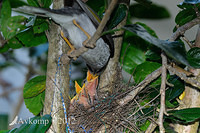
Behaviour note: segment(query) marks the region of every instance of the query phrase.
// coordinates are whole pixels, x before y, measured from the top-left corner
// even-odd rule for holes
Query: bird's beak
[[[97,75],[93,75],[92,73],[88,71],[87,74],[86,82],[84,83],[82,87],[75,81],[75,84],[76,94],[77,92],[76,97],[75,95],[71,101],[71,105],[72,104],[76,101],[79,105],[80,104],[84,105],[85,108],[90,107],[91,104],[94,104],[94,100],[96,93],[96,89],[98,85],[98,77]]]
[[[98,76],[97,75],[93,75],[92,72],[91,74],[89,70],[87,73],[87,81],[85,83],[85,87],[87,91],[89,97],[88,98],[88,99],[91,105],[92,104],[93,105],[94,104],[94,100],[96,95],[96,91],[98,84]]]

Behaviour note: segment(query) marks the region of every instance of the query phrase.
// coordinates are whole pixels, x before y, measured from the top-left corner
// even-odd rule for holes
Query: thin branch
[[[98,40],[101,35],[103,31],[105,26],[106,26],[107,23],[110,18],[111,14],[118,2],[118,0],[112,0],[110,4],[109,5],[108,9],[107,9],[103,18],[96,31],[90,40],[89,39],[87,43],[86,41],[86,45],[92,47],[96,46],[95,45],[95,42]]]
[[[164,121],[163,118],[165,110],[165,95],[166,81],[166,77],[167,73],[166,68],[167,62],[167,58],[164,54],[164,53],[161,54],[162,60],[162,68],[161,81],[162,79],[161,83],[160,94],[161,94],[160,105],[160,109],[159,116],[158,120],[160,133],[164,133],[165,131],[163,124]]]
[[[186,74],[186,73],[178,71],[177,70],[177,69],[169,65],[166,65],[167,69],[172,73],[176,75],[186,82],[187,83],[188,83],[194,86],[195,87],[199,88],[200,90],[200,83],[197,79],[197,77],[188,78]]]
[[[118,100],[117,103],[120,105],[118,106],[123,106],[125,105],[132,100],[133,100],[136,95],[151,82],[160,76],[161,72],[161,67],[159,68],[150,74],[139,84],[135,87],[131,88],[134,89],[128,94],[127,95],[127,96],[123,98]]]
[[[190,48],[193,46],[191,42],[184,36],[181,38],[187,43]]]
[[[111,14],[118,2],[118,0],[112,0],[112,1],[109,6],[105,13],[105,14],[96,31],[92,37],[86,42],[87,43],[83,45],[86,45],[78,49],[71,53],[70,54],[69,56],[74,59],[75,59],[79,56],[85,52],[89,50],[89,48],[84,47],[86,46],[92,48],[96,47],[95,46],[96,41],[100,38],[101,35],[106,24],[110,18]]]
[[[198,24],[200,24],[200,18],[198,17],[196,18],[182,26],[178,28],[176,32],[174,32],[170,40],[171,41],[175,41],[179,36],[184,34],[186,30],[187,30]]]

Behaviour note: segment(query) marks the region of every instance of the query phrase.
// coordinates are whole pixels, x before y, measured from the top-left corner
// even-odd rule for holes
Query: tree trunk
[[[124,31],[117,31],[114,36],[117,36],[117,38],[114,38],[114,45],[115,49],[114,53],[114,57],[110,59],[110,60],[104,72],[100,77],[100,80],[98,94],[99,96],[104,98],[110,94],[112,94],[114,89],[115,89],[115,85],[118,81],[118,84],[121,76],[121,71],[119,65],[119,61],[121,49],[123,39],[123,35]],[[127,16],[126,16],[124,20],[116,27],[117,29],[122,27],[126,24]],[[127,5],[127,9],[129,6],[130,0],[120,0],[119,3],[123,3]],[[128,14],[128,11],[127,12]]]
[[[200,107],[200,95],[199,90],[196,89],[190,86],[186,86],[185,89],[185,96],[183,100],[183,105],[181,105],[179,109],[187,108]],[[198,128],[199,124],[199,122],[197,121],[188,125],[176,124],[175,127],[175,131],[177,131],[179,133],[197,133]]]
[[[61,28],[59,26],[52,22],[49,27],[49,31],[46,33],[48,38],[49,44],[48,54],[47,73],[45,97],[44,110],[44,114],[51,114],[52,118],[52,124],[49,130],[48,129],[48,133],[52,132],[63,133],[66,131],[66,126],[63,107],[61,100],[60,92],[62,92],[62,94],[64,98],[66,107],[68,107],[68,105],[66,101],[70,99],[68,99],[69,85],[69,74],[68,76],[69,65],[63,65],[59,66],[61,67],[60,72],[61,70],[60,76],[57,67],[58,69],[58,60],[59,58],[62,54],[67,52],[67,46],[64,42],[60,37],[60,32]],[[63,0],[54,0],[53,4],[53,8],[56,9],[63,8],[64,4]],[[62,85],[61,83],[62,80]]]

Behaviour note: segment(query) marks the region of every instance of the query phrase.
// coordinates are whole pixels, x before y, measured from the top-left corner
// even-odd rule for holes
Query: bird
[[[65,7],[61,9],[51,9],[41,8],[29,6],[24,6],[13,9],[15,11],[31,14],[43,17],[51,18],[54,22],[61,26],[62,30],[61,32],[61,36],[70,47],[71,49],[68,54],[72,52],[76,49],[83,47],[83,43],[89,39],[95,33],[98,26],[100,22],[99,18],[93,10],[80,0],[73,0],[74,3],[72,7]],[[72,103],[78,99],[82,99],[83,92],[87,98],[88,105],[86,105],[85,100],[83,105],[88,107],[90,103],[90,105],[94,103],[95,95],[97,87],[99,82],[99,78],[98,78],[105,69],[109,61],[114,55],[114,44],[111,35],[107,34],[108,35],[101,36],[96,42],[96,47],[90,49],[84,53],[80,55],[83,59],[88,67],[88,71],[86,81],[81,88],[77,83],[75,86],[77,94],[73,99],[71,103]],[[80,105],[82,100],[79,100]]]

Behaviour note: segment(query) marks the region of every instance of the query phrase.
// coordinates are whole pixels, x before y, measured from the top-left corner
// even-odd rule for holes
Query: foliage
[[[200,118],[200,108],[186,108],[188,109],[175,110],[167,112],[170,114],[168,115],[170,115],[174,117],[176,118],[172,118],[170,119],[176,120],[180,122],[186,123],[193,122],[198,119]]]
[[[200,48],[197,47],[191,48],[187,53],[185,49],[184,43],[180,41],[176,41],[160,40],[153,29],[143,23],[139,22],[132,24],[130,19],[135,17],[149,19],[158,19],[169,18],[170,15],[166,8],[155,4],[148,0],[134,0],[138,3],[130,6],[128,20],[128,24],[122,28],[125,32],[120,55],[120,62],[123,69],[128,73],[133,76],[134,82],[134,86],[145,79],[148,74],[150,74],[162,65],[160,55],[164,51],[169,58],[168,62],[176,62],[183,70],[186,66],[196,68],[200,68]],[[4,0],[1,8],[0,21],[1,25],[0,30],[7,43],[2,47],[0,47],[0,53],[4,53],[12,51],[15,49],[26,47],[34,47],[47,42],[47,38],[45,32],[49,27],[49,22],[46,18],[31,16],[28,18],[20,15],[16,16],[11,16],[11,8],[15,8],[24,5],[26,5],[47,8],[51,5],[52,0],[27,0],[28,4],[27,4],[20,0]],[[12,133],[25,132],[45,132],[51,124],[51,115],[39,116],[43,109],[45,93],[46,76],[37,76],[26,83],[23,91],[23,95],[26,106],[36,117],[31,118],[31,121],[47,120],[50,122],[46,125],[42,124],[33,124],[25,123],[19,128],[8,131],[0,131],[0,132],[8,132]],[[142,111],[135,114],[135,116],[143,115],[141,112],[150,114],[147,115],[153,115],[153,111],[160,106],[158,98],[152,101],[159,94],[159,90],[161,83],[161,79],[159,78],[151,83],[146,91],[138,95],[138,97],[145,97],[146,99],[137,103],[143,107]],[[177,98],[183,93],[185,85],[181,79],[174,75],[168,75],[167,81],[173,85],[167,87],[166,94],[166,108],[175,109],[179,104]],[[176,16],[175,21],[178,26],[181,26],[189,22],[197,17],[194,4],[198,4],[195,6],[200,10],[199,0],[185,0],[183,3],[178,5],[180,11]],[[187,109],[168,111],[170,115],[168,118],[166,115],[165,119],[186,123],[192,122],[200,118],[199,108],[189,108]],[[114,29],[126,16],[127,7],[123,4],[119,4],[115,9],[107,25],[107,29]],[[99,0],[96,1],[88,0],[87,4],[102,18],[107,8],[107,1]],[[146,119],[137,124],[137,125],[141,131],[146,131],[151,122]],[[0,65],[1,68],[9,66],[9,64]],[[36,55],[34,52],[31,56],[37,55],[38,57],[42,54]],[[159,116],[155,113],[155,119]],[[167,121],[165,126],[171,123]],[[177,27],[173,29],[176,31]],[[147,104],[151,102],[152,105]],[[80,79],[81,82],[84,79]],[[126,130],[128,133],[129,129]],[[37,48],[32,49],[36,50]]]
[[[44,102],[45,93],[44,89],[45,91],[46,80],[46,76],[38,76],[30,80],[25,84],[23,92],[24,101],[26,106],[29,110],[31,112],[35,115],[37,115],[42,111]]]
[[[7,51],[11,48],[12,49],[16,49],[24,47],[22,46],[29,47],[33,47],[44,43],[47,42],[47,39],[45,35],[45,30],[49,29],[48,28],[48,24],[46,20],[42,18],[38,17],[37,18],[31,17],[33,18],[29,19],[23,16],[11,16],[11,8],[15,8],[19,6],[25,5],[27,4],[21,1],[20,0],[18,4],[14,4],[14,2],[10,2],[10,0],[4,0],[2,6],[0,19],[1,23],[1,25],[0,29],[3,34],[3,35],[7,41],[7,42],[4,46],[0,48],[0,52],[2,53]],[[42,1],[28,0],[28,4],[34,6],[49,7],[49,6],[51,3],[51,1],[45,0]],[[31,25],[30,24],[33,20],[35,23]],[[18,0],[14,0],[16,1]]]

